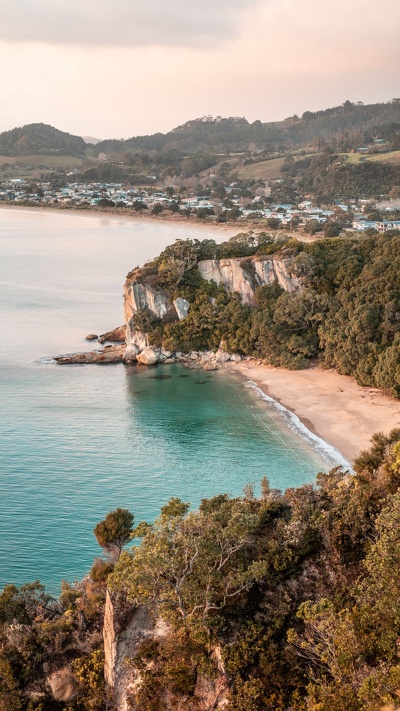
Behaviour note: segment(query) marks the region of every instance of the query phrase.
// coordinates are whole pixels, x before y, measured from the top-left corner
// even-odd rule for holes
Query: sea
[[[153,522],[170,497],[179,497],[196,508],[201,501],[224,491],[235,497],[251,482],[258,493],[260,480],[266,476],[272,487],[283,489],[314,481],[317,473],[343,463],[341,455],[308,431],[294,415],[262,393],[255,384],[228,372],[206,372],[175,365],[146,368],[130,365],[56,365],[52,356],[91,349],[84,337],[90,333],[102,333],[123,323],[122,287],[127,272],[151,259],[177,238],[225,238],[219,233],[200,231],[190,224],[183,230],[162,222],[74,214],[41,210],[0,209],[0,587],[40,580],[51,595],[59,595],[62,579],[72,583],[83,578],[101,552],[92,529],[110,511],[118,507],[129,508],[137,522]]]

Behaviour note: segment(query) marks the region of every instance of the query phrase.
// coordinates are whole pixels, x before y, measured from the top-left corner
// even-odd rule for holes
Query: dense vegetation
[[[83,156],[86,145],[85,141],[81,138],[59,130],[49,125],[40,123],[36,124],[30,124],[20,128],[15,128],[11,130],[0,134],[0,155],[9,156],[18,156],[35,154],[46,155],[68,155]]]
[[[212,241],[178,241],[167,249],[153,262],[127,276],[164,289],[174,298],[179,295],[191,302],[189,314],[183,321],[157,320],[148,313],[141,313],[136,324],[149,332],[152,344],[162,344],[170,350],[216,350],[221,342],[228,351],[260,356],[273,365],[294,368],[304,367],[315,357],[324,366],[337,368],[340,373],[353,375],[360,384],[388,389],[393,396],[400,396],[400,234],[327,239],[308,244],[285,238],[274,239],[266,234],[255,235],[240,235],[220,245]],[[287,268],[301,279],[304,288],[297,293],[287,293],[276,284],[259,287],[255,292],[256,306],[252,308],[242,303],[238,294],[229,294],[223,288],[202,279],[196,267],[198,260],[240,256],[242,267],[251,273],[251,254],[257,259],[273,254],[285,260]]]
[[[355,463],[353,476],[339,468],[318,476],[316,484],[280,492],[270,489],[265,477],[261,483],[261,496],[256,498],[252,484],[247,486],[242,497],[232,498],[224,494],[202,501],[198,512],[177,498],[171,499],[153,525],[139,523],[132,535],[142,539],[140,546],[123,553],[116,564],[96,561],[87,580],[72,587],[65,583],[60,601],[50,598],[38,583],[17,587],[9,584],[0,596],[0,711],[103,711],[114,708],[104,684],[101,630],[106,584],[127,611],[129,604],[147,606],[154,618],[162,617],[167,624],[167,635],[161,638],[146,637],[127,663],[141,675],[141,683],[134,686],[134,708],[146,711],[181,708],[198,711],[195,689],[217,679],[229,700],[226,711],[376,711],[397,700],[400,681],[398,642],[400,630],[400,430],[374,436],[371,450],[362,453]],[[56,701],[44,679],[57,669],[67,670],[71,699]],[[116,537],[132,524],[117,510],[106,518],[114,520]]]
[[[354,477],[338,469],[318,476],[318,485],[286,490],[284,494],[270,488],[264,478],[260,500],[256,498],[250,485],[239,499],[223,494],[202,502],[199,511],[188,513],[186,504],[175,499],[165,506],[154,526],[144,528],[142,545],[132,553],[123,553],[110,580],[111,587],[126,594],[136,604],[144,604],[170,624],[170,636],[164,641],[144,641],[133,663],[143,676],[135,700],[142,711],[161,711],[166,690],[172,696],[171,709],[184,700],[186,709],[197,709],[194,691],[199,676],[213,678],[222,672],[217,659],[222,658],[230,711],[372,711],[396,699],[400,681],[398,642],[400,618],[399,546],[400,540],[400,431],[393,431],[389,437],[375,436],[372,449],[356,460]]]
[[[390,163],[367,161],[356,164],[350,164],[346,162],[346,158],[331,152],[326,152],[325,154],[306,158],[290,163],[283,167],[284,174],[288,177],[296,178],[296,186],[301,194],[311,193],[321,200],[329,203],[336,196],[343,196],[346,200],[350,197],[356,198],[380,195],[387,195],[393,187],[400,184],[400,164],[394,165]]]

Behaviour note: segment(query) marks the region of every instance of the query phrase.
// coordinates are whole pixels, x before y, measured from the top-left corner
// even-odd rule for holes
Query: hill
[[[123,153],[127,151],[157,151],[162,153],[183,154],[273,150],[283,144],[283,148],[300,148],[315,143],[355,143],[373,142],[373,136],[378,135],[380,139],[393,140],[400,130],[400,99],[395,99],[389,102],[369,105],[355,104],[347,101],[342,105],[315,112],[306,111],[301,118],[295,115],[282,121],[263,123],[259,119],[250,124],[244,117],[216,118],[208,116],[189,121],[165,134],[159,133],[131,138],[125,141],[114,140],[101,142],[96,145],[96,153]]]
[[[59,130],[49,125],[41,123],[35,123],[7,131],[0,134],[0,155],[13,157],[17,156],[36,155],[64,155],[83,156],[85,151],[86,145],[84,139]]]

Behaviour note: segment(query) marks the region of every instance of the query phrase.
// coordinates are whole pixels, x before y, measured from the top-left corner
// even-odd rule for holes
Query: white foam
[[[341,466],[347,469],[351,470],[351,463],[343,456],[341,452],[307,428],[297,415],[292,412],[261,390],[254,381],[248,380],[246,387],[253,389],[260,398],[266,401],[276,410],[280,413],[287,426],[294,432],[309,442],[328,464],[330,467]]]

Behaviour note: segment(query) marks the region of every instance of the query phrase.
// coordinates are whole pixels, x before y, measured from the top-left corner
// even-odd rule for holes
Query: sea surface
[[[255,386],[225,372],[189,371],[180,366],[57,366],[52,359],[54,355],[80,351],[92,347],[84,340],[87,333],[102,333],[123,323],[122,287],[127,271],[151,258],[177,238],[216,237],[189,227],[185,232],[158,222],[135,221],[40,211],[0,209],[0,223],[0,587],[40,579],[52,594],[58,594],[62,578],[72,582],[85,574],[101,551],[93,534],[94,525],[115,507],[130,508],[137,521],[153,521],[170,496],[178,496],[196,507],[202,499],[224,491],[238,496],[247,482],[256,482],[256,491],[262,477],[267,476],[274,487],[285,488],[313,481],[317,472],[331,468],[339,459],[337,454],[311,435],[286,411],[262,396]]]

